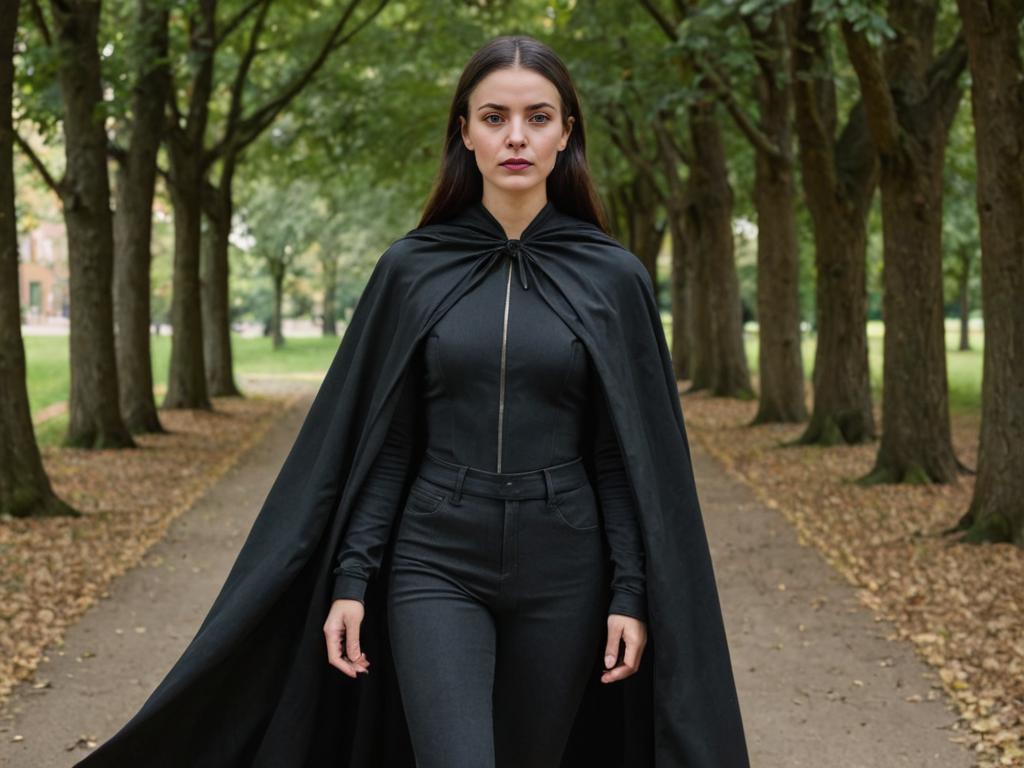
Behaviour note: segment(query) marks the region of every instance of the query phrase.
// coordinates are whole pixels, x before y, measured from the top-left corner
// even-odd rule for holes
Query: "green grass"
[[[338,347],[339,338],[323,337],[287,339],[281,350],[273,351],[271,338],[244,338],[232,336],[235,373],[255,374],[325,373]],[[24,338],[26,353],[28,386],[31,410],[34,416],[42,409],[50,405],[67,400],[70,388],[69,337],[30,336]],[[171,336],[152,336],[151,341],[151,352],[154,380],[157,391],[162,391],[166,385],[171,349]]]
[[[947,377],[951,412],[955,413],[976,412],[981,408],[981,382],[983,351],[983,333],[973,330],[970,339],[972,350],[964,352],[959,350],[959,326],[957,320],[946,320]],[[872,321],[868,323],[868,350],[872,395],[876,402],[880,402],[882,387],[884,328],[882,322]],[[751,373],[757,373],[759,368],[758,351],[758,335],[754,326],[748,326],[744,336],[745,348]],[[805,375],[809,381],[813,368],[816,341],[813,335],[804,333],[802,348]],[[666,334],[671,345],[671,317],[663,313],[663,322]]]

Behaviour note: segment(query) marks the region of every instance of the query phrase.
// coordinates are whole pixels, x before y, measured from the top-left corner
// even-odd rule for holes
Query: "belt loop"
[[[543,471],[546,489],[546,504],[549,509],[553,509],[555,506],[555,496],[554,485],[548,468],[544,468]]]
[[[468,468],[465,464],[459,467],[455,490],[450,503],[455,506],[461,506],[461,499],[463,483],[466,472]]]

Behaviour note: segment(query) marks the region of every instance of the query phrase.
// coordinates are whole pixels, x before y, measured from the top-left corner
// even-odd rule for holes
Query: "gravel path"
[[[929,702],[926,695],[938,679],[907,644],[886,641],[887,625],[875,623],[848,586],[814,550],[800,546],[790,526],[694,444],[695,469],[714,559],[753,766],[757,768],[898,768],[905,766],[968,768],[973,764],[967,751],[949,740],[955,715],[942,698]],[[134,714],[184,649],[215,597],[296,435],[318,384],[261,382],[259,389],[302,387],[305,394],[268,432],[266,436],[190,510],[173,523],[165,539],[153,548],[140,566],[111,584],[110,596],[96,605],[68,632],[64,646],[50,652],[35,676],[47,686],[19,685],[0,725],[0,765],[10,768],[69,767],[87,751],[86,741],[103,741]]]

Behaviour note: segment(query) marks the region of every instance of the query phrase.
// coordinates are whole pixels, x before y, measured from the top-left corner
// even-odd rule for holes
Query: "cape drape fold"
[[[479,201],[447,221],[412,230],[389,246],[372,272],[330,366],[291,449],[219,593],[193,639],[135,716],[76,766],[319,768],[415,768],[391,657],[384,609],[393,535],[376,578],[368,586],[360,643],[373,663],[370,674],[353,680],[327,664],[323,627],[331,602],[334,561],[358,492],[385,437],[410,360],[432,325],[499,260],[514,251],[524,283],[541,296],[586,345],[605,393],[636,504],[647,556],[648,642],[638,673],[612,685],[599,683],[603,647],[595,649],[594,668],[561,765],[636,768],[750,768],[729,652],[675,379],[650,275],[633,254],[593,225],[562,212],[549,201],[511,247],[500,224]]]

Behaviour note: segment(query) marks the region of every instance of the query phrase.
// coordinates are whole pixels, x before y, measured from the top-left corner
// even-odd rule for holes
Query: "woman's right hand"
[[[324,629],[327,645],[329,663],[354,679],[361,673],[368,673],[369,659],[360,651],[359,636],[360,625],[364,616],[364,606],[360,601],[349,599],[338,599],[333,601]]]

